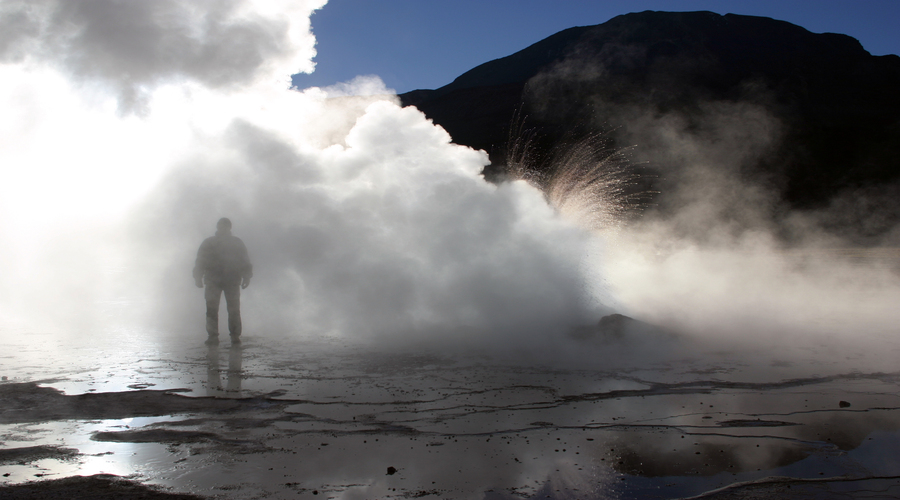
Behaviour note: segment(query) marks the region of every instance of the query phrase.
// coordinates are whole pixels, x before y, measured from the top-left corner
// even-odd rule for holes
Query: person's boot
[[[206,339],[205,344],[209,346],[218,345],[219,343],[218,335],[209,335],[207,341]]]
[[[238,335],[231,335],[230,337],[232,345],[233,344],[239,344],[241,343],[240,336]]]

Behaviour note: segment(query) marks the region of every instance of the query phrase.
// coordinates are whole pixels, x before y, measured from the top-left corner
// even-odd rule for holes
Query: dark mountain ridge
[[[843,34],[815,34],[791,23],[760,17],[704,12],[644,12],[621,15],[603,24],[566,29],[509,56],[482,64],[437,90],[416,90],[399,96],[404,105],[414,105],[450,133],[455,142],[488,151],[493,163],[484,170],[488,179],[503,177],[516,115],[522,117],[525,127],[537,130],[536,155],[547,159],[561,142],[592,132],[604,132],[614,147],[632,146],[636,162],[647,161],[649,169],[661,180],[654,186],[664,193],[687,166],[658,146],[659,124],[677,118],[680,133],[711,144],[720,139],[710,122],[710,109],[733,110],[736,123],[748,122],[746,110],[757,110],[765,134],[748,133],[742,142],[759,142],[758,153],[735,162],[734,175],[761,182],[789,207],[808,209],[827,206],[834,199],[859,190],[882,190],[900,183],[900,56],[871,56],[857,40]],[[883,199],[862,210],[885,210],[897,215],[900,211]],[[549,162],[538,162],[542,168],[552,168]]]

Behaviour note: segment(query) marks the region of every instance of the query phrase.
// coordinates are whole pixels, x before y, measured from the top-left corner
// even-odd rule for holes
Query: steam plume
[[[284,83],[292,72],[312,69],[313,43],[308,17],[322,2],[293,3],[287,11],[265,3],[223,1],[204,3],[73,2],[4,3],[4,18],[27,19],[29,27],[10,34],[4,46],[5,101],[14,116],[30,118],[28,128],[6,119],[3,130],[19,130],[0,152],[6,165],[3,215],[14,242],[4,270],[5,317],[33,325],[39,322],[69,330],[133,327],[145,333],[162,330],[190,336],[202,331],[202,301],[189,275],[197,244],[212,233],[217,219],[227,215],[250,250],[256,276],[243,301],[246,335],[312,333],[388,339],[442,339],[447,342],[548,342],[571,325],[591,320],[594,300],[586,294],[582,262],[590,236],[550,209],[540,191],[521,181],[492,186],[480,176],[487,154],[452,144],[449,135],[413,108],[400,109],[392,93],[376,78],[363,78],[326,89],[289,90]]]

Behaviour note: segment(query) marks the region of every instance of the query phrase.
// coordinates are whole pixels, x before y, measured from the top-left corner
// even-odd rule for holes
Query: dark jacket
[[[252,267],[246,247],[240,238],[233,236],[229,230],[218,230],[215,236],[205,239],[199,248],[193,273],[195,280],[204,279],[205,283],[219,286],[240,285],[243,279],[249,280],[252,276]]]

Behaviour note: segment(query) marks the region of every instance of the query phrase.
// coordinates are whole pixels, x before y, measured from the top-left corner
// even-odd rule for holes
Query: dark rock
[[[387,469],[387,475],[394,475],[397,471],[396,467],[390,466]]]
[[[851,406],[851,404],[849,402],[845,401],[839,401],[839,407],[842,408],[846,408]]]
[[[662,340],[672,340],[676,338],[675,334],[666,330],[621,314],[615,313],[602,317],[594,327],[581,327],[571,331],[571,336],[578,340],[598,340],[604,342],[617,342],[644,341],[649,339]]]
[[[629,325],[635,321],[631,318],[617,313],[605,316],[600,319],[597,324],[597,330],[602,334],[606,336],[617,338],[623,337],[626,329]]]

